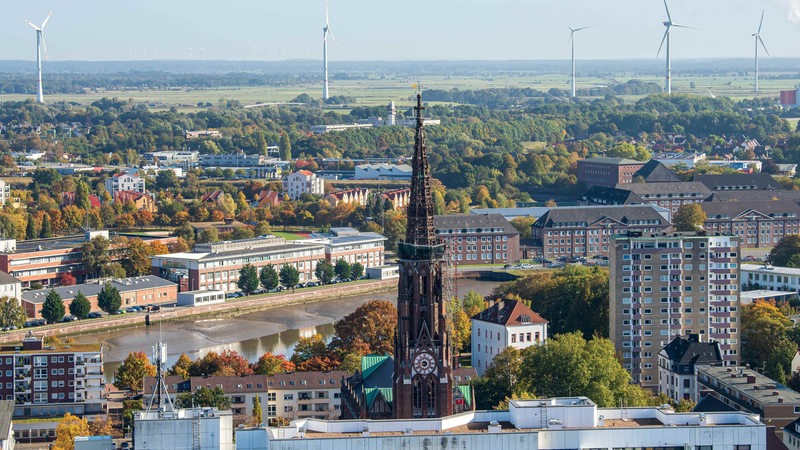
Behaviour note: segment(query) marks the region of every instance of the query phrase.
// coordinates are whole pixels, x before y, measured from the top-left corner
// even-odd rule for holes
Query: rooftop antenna
[[[571,57],[571,97],[574,98],[576,97],[576,74],[575,51],[575,33],[592,27],[594,25],[576,28],[572,28],[571,26],[567,25],[570,30]]]
[[[155,385],[146,410],[148,414],[154,411],[153,408],[154,402],[156,407],[155,411],[161,419],[167,413],[174,413],[174,406],[168,393],[166,384],[164,378],[164,372],[167,356],[167,344],[162,342],[160,337],[157,345],[152,347],[153,351],[153,362],[156,366],[157,372]],[[161,336],[161,329],[159,333]]]
[[[43,34],[43,31],[46,25],[53,13],[51,11],[39,27],[28,20],[25,21],[36,31],[37,43],[37,59],[36,57],[38,75],[37,84],[37,103],[44,104],[42,81],[42,70],[41,57],[42,49],[44,49],[45,57],[47,60],[47,54],[46,45]]]
[[[329,97],[328,74],[328,39],[329,34],[335,43],[335,38],[332,33],[329,25],[328,8],[328,2],[325,0],[324,4],[325,14],[325,24],[323,28],[323,55],[324,75],[323,96],[323,100],[327,100]]]
[[[759,88],[759,42],[766,53],[769,57],[769,53],[760,35],[763,23],[764,15],[764,11],[763,9],[757,32],[752,34],[752,37],[754,37],[755,53],[754,61],[755,69],[755,73],[754,92],[758,94]]]
[[[681,28],[692,28],[690,27],[673,23],[666,0],[664,0],[664,4],[668,20],[661,23],[666,27],[666,30],[657,53],[657,57],[659,55],[664,44],[666,41],[666,56],[665,91],[668,95],[671,94],[671,67],[670,36],[672,27]]]

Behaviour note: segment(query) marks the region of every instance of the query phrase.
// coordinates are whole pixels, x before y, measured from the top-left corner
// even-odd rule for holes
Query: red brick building
[[[434,220],[437,236],[443,239],[447,246],[447,253],[451,261],[460,264],[505,264],[518,262],[520,258],[519,233],[501,214],[467,214],[465,215],[446,215],[436,216]]]
[[[577,161],[577,180],[585,185],[587,189],[597,186],[614,187],[618,184],[622,184],[631,183],[636,172],[644,166],[644,163],[637,161],[625,158],[594,157]]]

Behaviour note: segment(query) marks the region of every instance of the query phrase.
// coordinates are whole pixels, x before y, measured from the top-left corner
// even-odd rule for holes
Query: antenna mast
[[[152,412],[154,403],[156,407],[155,412],[157,412],[160,418],[164,417],[166,413],[174,414],[174,406],[170,397],[167,391],[167,387],[164,378],[164,370],[166,362],[167,352],[167,344],[159,341],[157,345],[152,347],[153,351],[153,361],[157,369],[156,382],[146,410],[148,414]]]

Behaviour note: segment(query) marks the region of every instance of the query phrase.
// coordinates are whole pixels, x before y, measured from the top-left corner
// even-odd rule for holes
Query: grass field
[[[313,84],[277,87],[228,87],[213,89],[134,90],[118,91],[90,91],[85,94],[63,95],[45,95],[49,103],[64,101],[88,104],[102,98],[122,98],[150,104],[154,109],[175,107],[184,112],[195,110],[200,102],[217,104],[221,99],[236,100],[245,105],[268,102],[287,102],[304,93],[319,99],[321,86]],[[353,106],[375,106],[394,101],[398,107],[412,106],[415,92],[413,85],[419,80],[399,76],[350,80],[333,80],[330,87],[332,95],[342,95],[356,98],[357,102]],[[487,76],[434,76],[420,80],[424,89],[441,89],[448,90],[456,88],[461,90],[515,87],[530,87],[544,92],[552,88],[569,89],[569,78],[565,75],[517,76],[511,74]],[[673,80],[673,92],[700,95],[728,96],[734,98],[753,98],[753,78],[748,75],[726,76],[684,76],[676,69]],[[622,74],[601,78],[579,78],[578,89],[624,82],[632,78],[663,84],[663,78],[650,76],[643,77]],[[767,78],[760,81],[759,96],[777,98],[779,90],[795,87],[800,80]],[[34,97],[21,95],[0,95],[0,102],[21,100]],[[628,97],[632,102],[637,97]]]
[[[269,233],[279,237],[281,237],[287,240],[300,240],[309,238],[310,233],[297,232],[293,232],[285,231],[287,232],[273,230]]]

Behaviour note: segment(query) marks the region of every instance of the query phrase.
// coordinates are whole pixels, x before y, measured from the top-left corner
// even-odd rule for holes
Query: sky
[[[330,25],[335,39],[328,48],[332,67],[336,61],[461,60],[528,60],[569,58],[569,25],[576,27],[595,25],[576,34],[576,52],[579,59],[604,59],[655,58],[664,32],[665,9],[662,0],[329,0]],[[39,25],[51,10],[54,14],[44,30],[49,60],[120,60],[185,59],[280,61],[290,59],[322,59],[323,0],[132,0],[128,1],[90,0],[27,0],[5,2],[0,19],[0,60],[35,60],[35,33],[25,22],[26,18]],[[753,57],[753,34],[764,9],[763,39],[772,57],[800,57],[800,0],[670,0],[669,5],[673,21],[696,29],[672,29],[672,59],[723,57]]]

